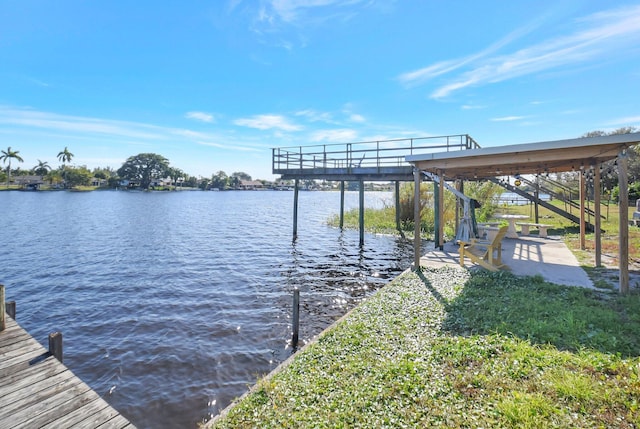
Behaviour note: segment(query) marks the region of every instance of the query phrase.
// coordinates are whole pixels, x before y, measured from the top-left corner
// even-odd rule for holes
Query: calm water
[[[2,233],[0,282],[7,287],[7,299],[17,301],[17,320],[44,345],[49,331],[63,331],[65,364],[139,428],[191,428],[215,414],[293,352],[289,346],[292,291],[297,285],[301,291],[301,339],[307,341],[412,262],[412,245],[396,238],[366,235],[364,248],[358,247],[358,231],[339,231],[324,224],[329,216],[339,211],[339,192],[304,192],[300,193],[298,241],[291,243],[293,192],[188,192],[152,193],[107,191],[86,193],[58,192],[0,192],[0,217],[3,223]],[[391,193],[366,193],[366,206],[392,204]],[[346,207],[357,207],[357,193],[346,193]]]

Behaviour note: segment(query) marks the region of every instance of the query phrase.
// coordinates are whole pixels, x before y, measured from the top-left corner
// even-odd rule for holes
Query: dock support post
[[[414,241],[414,270],[417,271],[420,269],[421,245],[421,217],[420,192],[421,174],[420,169],[414,168]]]
[[[295,179],[294,193],[294,197],[293,218],[293,241],[297,241],[297,230],[298,230],[297,226],[298,216],[298,208],[299,186],[299,179]]]
[[[434,247],[438,248],[440,244],[440,212],[439,204],[440,200],[439,196],[440,190],[438,185],[434,180],[433,185],[433,196],[434,218]]]
[[[49,354],[53,356],[62,363],[63,361],[63,340],[62,333],[58,332],[54,332],[49,334],[48,341],[49,339]]]
[[[396,180],[395,185],[395,213],[396,229],[401,232],[400,215],[400,182]]]
[[[343,229],[344,225],[344,202],[345,182],[341,180],[340,185],[340,222],[339,226],[341,230]]]
[[[4,331],[6,326],[5,321],[5,290],[4,285],[0,285],[0,331]]]
[[[619,269],[620,273],[619,278],[619,288],[621,294],[629,294],[629,252],[628,195],[628,153],[626,149],[623,149],[618,156],[619,196]]]
[[[16,302],[14,301],[7,301],[5,304],[5,314],[9,315],[12,319],[16,320]]]
[[[601,182],[600,163],[593,166],[594,170],[594,223],[595,229],[594,234],[595,246],[595,266],[599,268],[602,264],[601,227]]]
[[[359,222],[360,236],[359,245],[362,246],[364,245],[364,181],[360,179],[359,184]]]
[[[444,172],[440,170],[440,176],[438,197],[439,199],[438,203],[439,217],[439,239],[438,246],[440,250],[444,250],[444,195],[445,189],[444,185],[445,183],[445,179]]]
[[[580,217],[579,215],[580,223],[580,249],[584,251],[586,247],[585,238],[586,233],[585,212],[586,208],[585,203],[586,195],[585,176],[585,172],[580,168],[579,175],[579,181]]]
[[[300,301],[299,294],[299,288],[295,287],[293,295],[293,303],[292,326],[292,347],[296,348],[299,340],[299,305]]]
[[[454,222],[455,228],[454,233],[457,238],[460,227],[460,221],[461,217],[464,217],[462,200],[456,197],[455,224]],[[464,183],[460,178],[455,181],[455,188],[459,193],[464,194]]]
[[[535,198],[534,205],[534,215],[535,223],[539,223],[539,198],[540,190],[539,179],[538,175],[536,175],[535,188],[534,194]]]

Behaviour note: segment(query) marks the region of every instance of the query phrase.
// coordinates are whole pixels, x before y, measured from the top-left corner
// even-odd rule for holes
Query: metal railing
[[[275,174],[292,171],[331,169],[347,169],[397,167],[407,167],[405,156],[412,155],[479,148],[480,146],[467,134],[457,135],[385,140],[339,144],[331,144],[276,148],[272,148],[272,169]]]

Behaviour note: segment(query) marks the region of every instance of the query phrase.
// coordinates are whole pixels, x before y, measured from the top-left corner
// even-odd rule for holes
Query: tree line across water
[[[37,165],[29,170],[16,167],[16,163],[25,162],[18,151],[9,147],[5,150],[1,150],[0,160],[6,165],[5,171],[0,171],[0,183],[4,181],[8,189],[13,182],[12,177],[25,176],[39,176],[42,181],[54,187],[72,188],[95,185],[114,188],[125,186],[131,188],[138,188],[147,190],[151,188],[163,188],[167,186],[179,186],[206,189],[214,188],[221,189],[237,189],[243,181],[252,181],[251,176],[244,172],[235,172],[228,176],[223,170],[211,175],[211,178],[199,178],[188,174],[179,168],[170,166],[169,160],[161,155],[153,153],[143,153],[129,157],[118,170],[108,167],[100,167],[90,170],[85,166],[75,166],[69,164],[75,155],[66,147],[58,153],[57,158],[61,163],[57,168],[53,168],[48,162],[39,160]]]
[[[194,177],[175,167],[170,166],[169,160],[161,155],[153,153],[142,153],[129,157],[117,171],[110,167],[95,168],[91,171],[85,166],[73,166],[69,164],[75,156],[66,147],[56,155],[61,165],[54,170],[46,161],[39,161],[30,171],[17,168],[12,169],[12,162],[24,162],[18,151],[9,147],[0,151],[0,159],[6,166],[5,171],[0,171],[0,183],[5,182],[8,189],[11,185],[12,177],[32,175],[40,176],[42,181],[56,187],[72,188],[97,184],[113,188],[125,186],[145,189],[183,186],[184,187],[207,189],[239,189],[242,183],[253,180],[249,174],[242,172],[235,172],[228,176],[223,170],[213,174],[210,178]],[[629,199],[640,199],[640,148],[636,145],[628,149],[628,159]],[[617,198],[618,178],[616,161],[610,161],[601,166],[603,192],[610,194],[613,198]],[[633,133],[638,130],[633,127],[625,127],[608,133],[601,131],[592,131],[583,135],[583,137],[594,137],[608,135]],[[557,175],[556,180],[571,185],[578,180],[578,172],[568,172]],[[302,184],[305,188],[315,187],[315,181],[308,181]],[[267,181],[260,179],[261,185],[267,185]]]

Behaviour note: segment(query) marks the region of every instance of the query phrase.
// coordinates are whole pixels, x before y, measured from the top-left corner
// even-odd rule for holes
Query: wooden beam
[[[621,294],[629,294],[629,273],[628,264],[629,260],[628,211],[628,174],[627,170],[628,166],[628,154],[625,148],[620,153],[618,157],[619,193],[619,268],[620,272],[619,279],[619,290]]]
[[[598,140],[602,143],[595,144],[593,138],[576,139],[568,142],[573,143],[567,146],[559,146],[563,141],[475,149],[457,152],[425,155],[425,159],[419,159],[417,155],[408,157],[410,162],[422,170],[437,174],[437,170],[446,171],[449,178],[472,177],[494,177],[503,175],[526,174],[536,174],[544,171],[553,172],[561,172],[570,171],[584,165],[589,165],[615,158],[620,149],[628,146],[636,139],[636,135]]]

